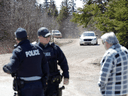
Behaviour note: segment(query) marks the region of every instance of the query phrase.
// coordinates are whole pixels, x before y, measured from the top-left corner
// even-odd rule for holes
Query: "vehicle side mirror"
[[[98,37],[97,33],[96,36]]]

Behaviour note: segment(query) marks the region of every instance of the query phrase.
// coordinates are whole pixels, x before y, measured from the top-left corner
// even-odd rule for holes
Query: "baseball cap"
[[[18,28],[15,33],[16,38],[21,38],[19,39],[27,37],[27,33],[25,29],[21,28]]]
[[[47,28],[45,27],[41,27],[38,31],[38,36],[40,36],[47,37],[51,35],[51,34]]]

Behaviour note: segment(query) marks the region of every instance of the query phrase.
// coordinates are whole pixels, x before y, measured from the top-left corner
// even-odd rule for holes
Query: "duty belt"
[[[34,76],[30,77],[20,77],[21,80],[28,81],[33,81],[40,80],[42,78],[39,76]]]

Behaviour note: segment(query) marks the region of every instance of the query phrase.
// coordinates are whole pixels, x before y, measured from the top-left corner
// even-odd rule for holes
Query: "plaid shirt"
[[[128,94],[128,50],[124,47],[119,44],[117,44],[112,46],[106,51],[106,52],[103,57],[100,63],[101,64],[101,68],[99,81],[98,84],[100,88],[101,94],[104,96],[116,96]]]

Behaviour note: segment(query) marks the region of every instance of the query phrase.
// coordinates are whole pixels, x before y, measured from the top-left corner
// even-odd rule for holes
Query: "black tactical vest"
[[[45,48],[43,50],[44,53],[46,58],[47,58],[47,59],[49,66],[50,74],[53,74],[58,73],[57,60],[57,48],[55,44],[53,43],[49,43],[49,45]]]

